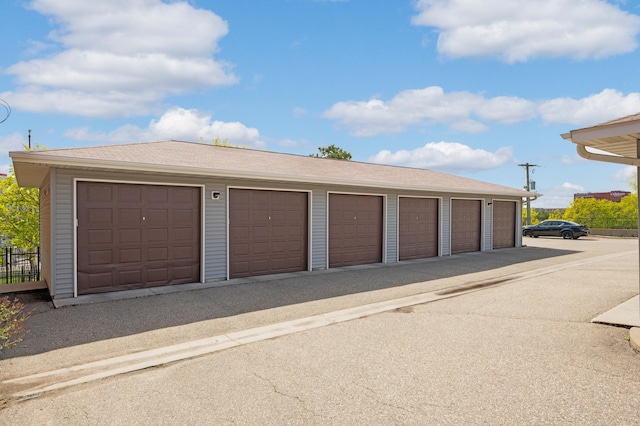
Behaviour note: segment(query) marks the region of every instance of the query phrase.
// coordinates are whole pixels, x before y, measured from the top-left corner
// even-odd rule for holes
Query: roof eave
[[[202,168],[185,166],[151,165],[147,163],[133,162],[124,163],[116,160],[88,160],[83,158],[67,157],[53,157],[41,152],[9,152],[10,156],[13,160],[16,176],[20,175],[19,171],[23,166],[32,165],[32,173],[25,177],[24,171],[18,183],[22,186],[28,186],[39,187],[47,173],[49,167],[72,167],[130,171],[135,170],[140,172],[189,175],[226,177],[244,179],[257,179],[288,182],[301,182],[328,185],[341,185],[361,187],[376,187],[396,190],[400,189],[421,191],[444,192],[459,194],[476,194],[499,195],[517,197],[538,197],[542,194],[520,190],[471,190],[467,188],[457,188],[423,185],[401,185],[349,179],[339,179],[269,173],[240,172],[233,170]],[[34,169],[38,173],[33,173]]]
[[[587,145],[590,140],[595,140],[602,139],[624,135],[640,134],[640,119],[632,121],[595,126],[574,130],[567,134],[567,132],[561,136],[565,139],[571,140],[573,143]]]

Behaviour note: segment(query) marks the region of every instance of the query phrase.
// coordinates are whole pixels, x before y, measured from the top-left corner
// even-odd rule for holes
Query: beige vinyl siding
[[[312,193],[311,217],[311,243],[312,253],[311,266],[313,270],[321,270],[326,269],[327,259],[326,260],[327,246],[327,189],[315,188]]]
[[[207,282],[219,280],[226,278],[227,270],[226,261],[227,257],[226,253],[227,249],[226,243],[227,235],[227,212],[226,208],[227,198],[226,185],[221,182],[207,182],[205,186],[204,195],[204,266],[205,276],[202,278]],[[213,191],[219,192],[219,200],[213,200],[211,195]]]
[[[394,263],[398,261],[398,231],[397,227],[398,213],[398,194],[394,193],[388,193],[386,199],[387,202],[385,223],[386,231],[386,255],[383,259],[383,262],[390,263]]]
[[[74,273],[74,225],[75,217],[73,195],[73,172],[66,169],[57,169],[55,176],[55,189],[52,193],[52,207],[54,215],[54,223],[52,233],[55,249],[51,258],[52,262],[55,266],[55,270],[52,277],[54,284],[53,288],[55,297],[72,297],[74,293],[73,283]]]
[[[451,255],[451,237],[450,239],[451,231],[451,196],[445,196],[442,200],[441,206],[442,216],[440,220],[441,232],[441,244],[442,256],[447,256]]]
[[[482,232],[483,234],[481,246],[481,251],[490,250],[493,248],[493,206],[489,204],[491,199],[482,199],[482,205],[481,209],[482,213],[482,225],[483,229]]]
[[[51,292],[51,238],[51,185],[50,172],[45,179],[39,191],[40,201],[40,240],[41,254],[40,258],[41,268],[41,279],[45,281]]]
[[[331,185],[249,179],[244,180],[203,176],[165,175],[145,173],[52,168],[50,174],[50,205],[43,204],[44,214],[50,216],[49,243],[51,248],[50,259],[46,260],[44,266],[51,290],[55,297],[72,297],[74,289],[74,226],[76,214],[74,210],[74,179],[167,184],[204,185],[203,245],[204,281],[226,280],[227,276],[227,192],[229,187],[242,187],[262,189],[311,191],[309,244],[310,254],[310,269],[325,269],[327,265],[327,202],[328,192],[380,195],[384,197],[384,224],[383,259],[388,263],[397,262],[397,210],[398,196],[440,197],[440,232],[441,256],[449,255],[451,250],[450,231],[450,202],[452,194],[430,191],[392,191],[374,187],[366,188],[353,186]],[[483,249],[490,247],[491,226],[486,225],[492,218],[484,209]],[[214,201],[211,196],[212,191],[220,192],[220,198]],[[490,198],[484,195],[468,194],[469,198]],[[43,234],[48,233],[43,226]],[[518,238],[517,246],[522,242]],[[455,198],[462,196],[456,193]]]

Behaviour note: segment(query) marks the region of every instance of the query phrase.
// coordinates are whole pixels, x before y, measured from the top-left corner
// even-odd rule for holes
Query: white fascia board
[[[597,126],[581,129],[573,130],[568,134],[562,134],[562,138],[570,140],[574,143],[578,144],[586,142],[590,140],[631,135],[640,133],[640,121],[629,121],[631,122],[613,123],[615,124]]]

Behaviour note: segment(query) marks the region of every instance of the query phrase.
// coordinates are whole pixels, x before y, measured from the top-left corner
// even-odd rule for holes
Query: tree
[[[592,198],[576,198],[566,210],[562,218],[568,220],[585,225],[591,228],[616,229],[636,229],[638,225],[638,211],[637,206],[638,196],[636,193],[623,197],[620,202],[615,202],[608,200],[599,200]]]
[[[11,169],[9,175],[4,179],[0,180],[0,236],[6,239],[9,244],[16,247],[29,250],[37,248],[40,244],[39,194],[39,188],[23,188],[19,187],[13,170]]]
[[[352,154],[332,144],[327,147],[318,147],[319,153],[308,155],[311,157],[324,158],[328,158],[344,160],[352,160]]]
[[[638,226],[638,197],[637,188],[633,193],[622,198],[619,203],[619,211],[618,216],[619,220],[617,224],[620,229],[636,229]]]
[[[561,210],[557,209],[555,210],[549,214],[548,219],[558,219],[558,220],[562,219],[563,215],[563,213]]]
[[[638,182],[637,169],[633,174],[633,176],[629,179],[628,183],[633,193],[638,193]]]
[[[211,143],[215,146],[225,147],[242,148],[246,148],[246,146],[244,145],[240,147],[240,146],[229,143],[229,142],[227,138],[223,139],[221,139],[217,137],[213,139]],[[203,137],[200,137],[200,143],[204,143],[204,141]]]
[[[535,209],[531,209],[530,212],[531,225],[536,224],[540,222],[539,213],[539,211]],[[522,212],[522,223],[526,225],[526,216],[527,212],[526,211],[526,207],[523,207]]]
[[[550,215],[550,213],[543,209],[535,209],[535,211],[537,214],[538,221],[543,221],[548,219]]]
[[[575,198],[570,205],[564,212],[563,219],[586,225],[587,227],[594,228],[607,228],[602,224],[609,222],[611,218],[607,208],[601,202],[606,200],[598,200],[594,198]]]

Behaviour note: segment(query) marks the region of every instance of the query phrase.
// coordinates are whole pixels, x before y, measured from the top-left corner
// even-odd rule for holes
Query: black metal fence
[[[31,252],[21,249],[10,247],[0,249],[0,284],[7,284],[34,281],[39,281],[41,277],[40,252],[40,247],[35,251]]]

